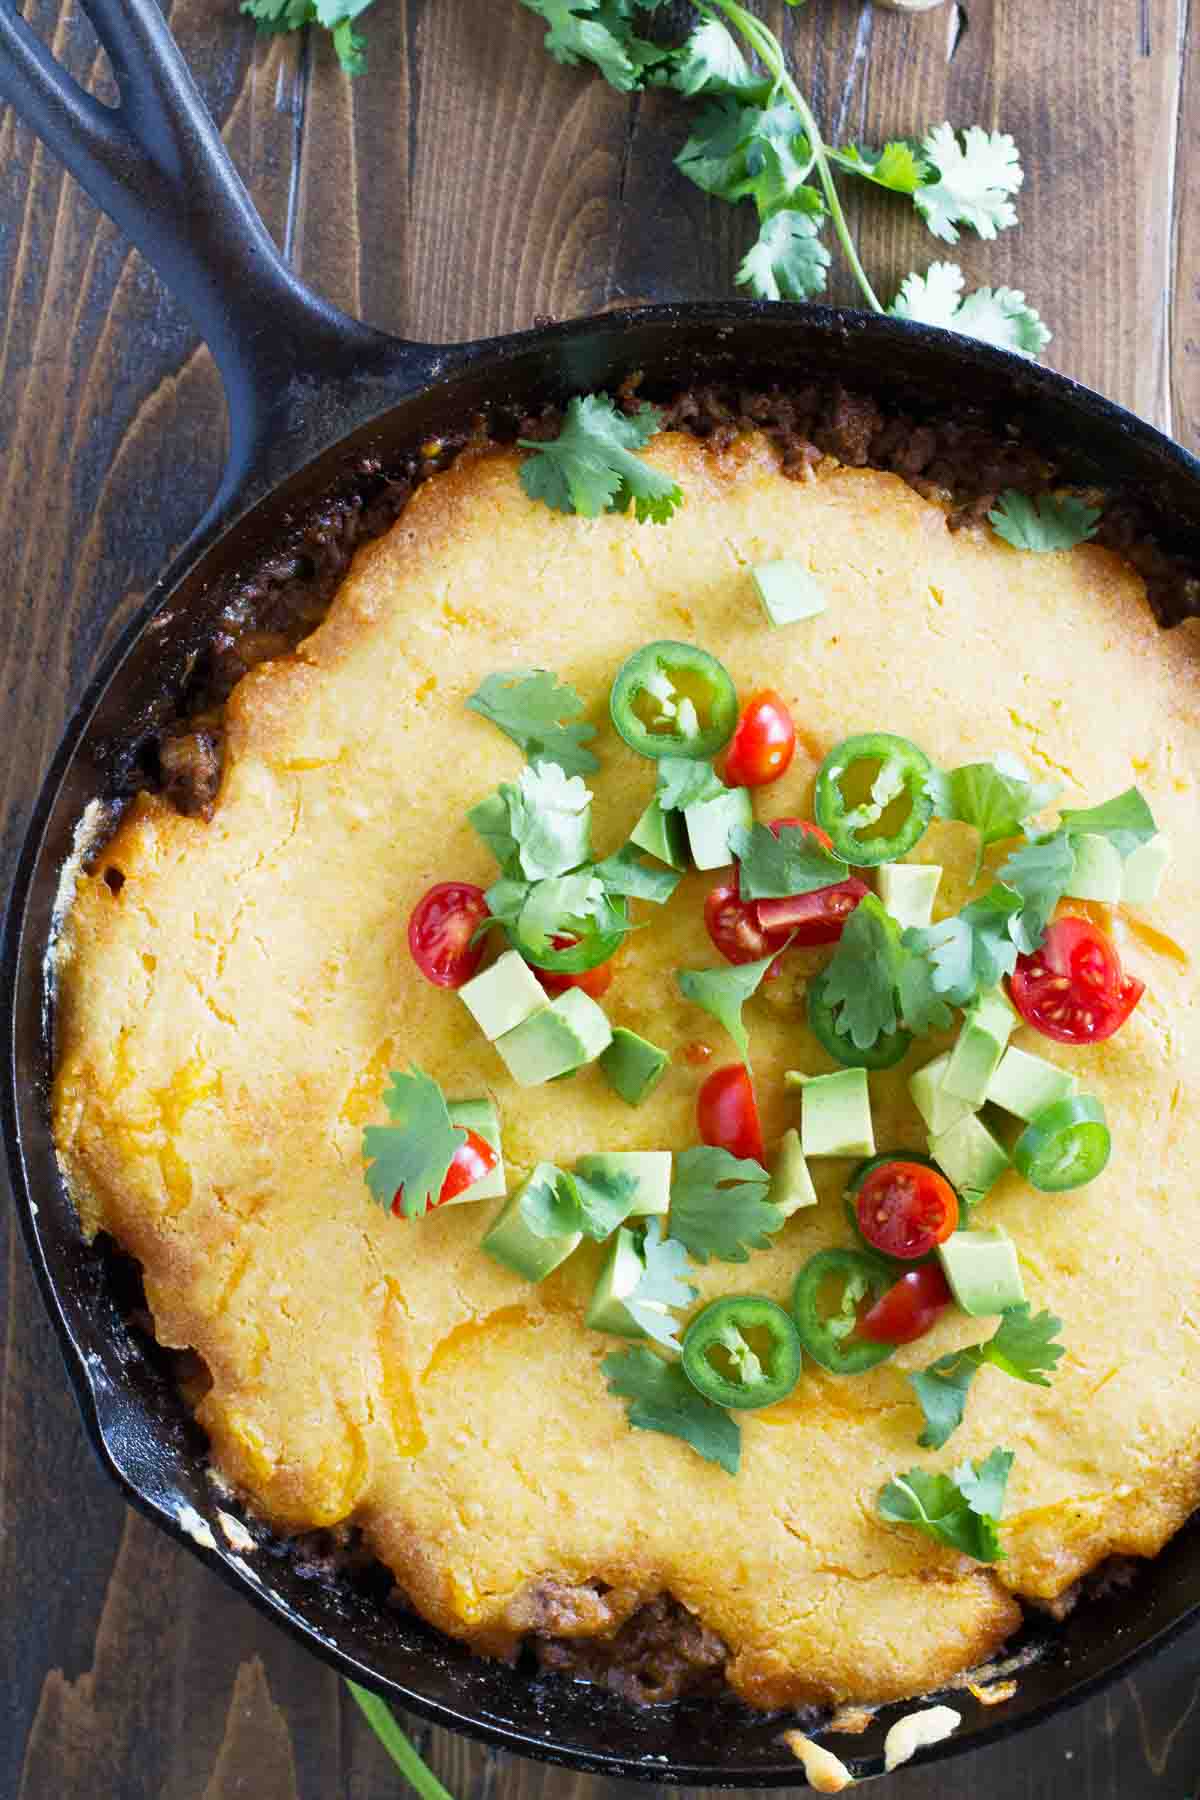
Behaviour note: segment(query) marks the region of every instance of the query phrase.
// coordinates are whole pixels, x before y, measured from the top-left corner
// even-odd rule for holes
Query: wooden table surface
[[[671,168],[684,132],[682,106],[667,96],[622,97],[589,74],[558,69],[540,49],[540,24],[511,0],[380,0],[369,20],[370,74],[348,84],[322,40],[257,42],[230,0],[173,0],[168,16],[266,222],[302,274],[342,306],[378,325],[430,341],[474,336],[650,298],[725,296],[750,227],[743,212],[707,200]],[[0,1787],[2,1800],[369,1800],[402,1786],[335,1678],[124,1506],[91,1460],[11,1219],[0,1217],[5,1327],[0,1346]],[[915,134],[945,117],[1011,130],[1025,155],[1020,227],[988,245],[969,236],[955,251],[972,280],[1023,288],[1056,332],[1049,360],[1200,448],[1200,54],[1187,43],[1190,0],[970,0],[909,19],[856,0],[814,0],[800,13],[760,0],[827,126],[841,138]],[[217,478],[224,443],[220,391],[209,357],[155,276],[10,113],[0,111],[0,639],[2,855],[11,860],[43,766],[99,651],[189,531]],[[940,1769],[908,1769],[873,1790],[894,1799],[1187,1800],[1200,1789],[1200,1630],[1160,1659],[1089,1704],[1010,1743]],[[614,1800],[619,1786],[544,1768],[414,1725],[414,1733],[455,1795],[489,1800]],[[897,202],[858,194],[866,264],[889,294],[908,269],[943,254]],[[78,75],[103,84],[102,58],[71,0],[27,0],[26,13]]]

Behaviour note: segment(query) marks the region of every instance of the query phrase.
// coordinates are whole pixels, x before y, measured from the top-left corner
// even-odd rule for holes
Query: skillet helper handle
[[[418,365],[429,352],[385,336],[350,318],[305,287],[283,261],[246,192],[155,0],[81,0],[110,59],[121,97],[116,109],[97,102],[64,70],[8,0],[0,0],[0,93],[154,266],[208,343],[223,378],[230,415],[230,457],[218,505],[273,470],[280,473],[288,460],[287,443],[309,421],[304,397],[322,383],[322,409],[346,422],[354,392],[388,364],[394,381],[407,360]],[[330,405],[340,386],[350,406]]]

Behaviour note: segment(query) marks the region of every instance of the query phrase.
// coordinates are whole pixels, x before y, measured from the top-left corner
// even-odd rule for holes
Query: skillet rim
[[[441,347],[396,345],[394,367],[297,446],[292,466],[262,482],[256,469],[226,486],[101,661],[71,713],[40,786],[23,835],[0,937],[0,1002],[4,1015],[3,1079],[0,1083],[0,1115],[17,1213],[40,1291],[56,1331],[88,1437],[104,1469],[127,1500],[328,1663],[417,1716],[516,1753],[586,1771],[643,1781],[750,1787],[797,1785],[801,1772],[791,1755],[776,1767],[649,1762],[524,1736],[514,1728],[428,1698],[365,1666],[218,1552],[205,1547],[179,1518],[126,1474],[107,1440],[89,1355],[70,1319],[48,1262],[26,1159],[19,1113],[17,1060],[20,1023],[15,987],[28,954],[27,911],[43,859],[46,832],[60,792],[100,705],[117,683],[125,660],[167,610],[181,587],[259,511],[324,458],[347,453],[352,442],[380,429],[396,406],[454,386],[455,378],[472,372],[500,390],[505,373],[520,357],[567,348],[578,338],[617,339],[632,328],[711,324],[720,332],[759,318],[776,330],[802,324],[812,358],[819,359],[821,340],[871,335],[946,367],[956,360],[1003,377],[1014,412],[1044,399],[1071,413],[1080,433],[1090,420],[1118,433],[1137,451],[1195,489],[1200,521],[1200,460],[1143,420],[1073,379],[957,333],[849,309],[733,301],[653,304],[465,344]],[[931,1763],[998,1740],[1078,1704],[1181,1635],[1200,1615],[1199,1600],[1101,1669],[1081,1679],[1016,1716],[979,1721],[924,1756]],[[862,1773],[878,1772],[879,1758],[847,1758]],[[579,390],[560,361],[560,393]],[[37,942],[39,968],[49,946]]]

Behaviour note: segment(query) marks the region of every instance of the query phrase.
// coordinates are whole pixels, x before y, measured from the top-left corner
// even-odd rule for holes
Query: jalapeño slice
[[[706,1398],[722,1407],[743,1410],[767,1406],[786,1397],[797,1384],[802,1362],[800,1334],[786,1311],[771,1299],[753,1293],[720,1298],[706,1306],[690,1323],[682,1341],[682,1367],[691,1384]],[[756,1349],[746,1334],[754,1332],[760,1348]]]
[[[652,759],[667,755],[705,760],[716,754],[732,737],[738,718],[737,696],[732,679],[719,661],[696,646],[662,639],[644,646],[625,660],[613,684],[609,707],[614,727],[632,749]]]
[[[892,1356],[896,1345],[854,1338],[859,1303],[869,1295],[876,1300],[894,1284],[896,1268],[885,1259],[870,1252],[850,1249],[833,1249],[817,1252],[799,1272],[793,1291],[792,1311],[802,1346],[823,1368],[836,1375],[858,1375]],[[841,1294],[837,1309],[827,1313],[821,1310],[822,1288],[833,1279],[841,1283]]]
[[[854,866],[873,866],[898,860],[919,841],[932,817],[933,801],[925,786],[932,767],[925,753],[907,739],[884,733],[865,733],[845,739],[830,751],[817,774],[814,805],[817,821],[830,837],[835,854]],[[862,797],[855,803],[846,792],[847,784],[854,792],[862,788]]]
[[[1020,1173],[1037,1189],[1047,1192],[1066,1191],[1089,1183],[1103,1171],[1111,1155],[1111,1139],[1102,1102],[1089,1095],[1077,1095],[1058,1102],[1038,1114],[1017,1140],[1012,1157]]]
[[[836,1011],[825,999],[825,971],[810,981],[807,992],[807,1015],[809,1027],[824,1049],[843,1066],[879,1070],[889,1068],[901,1061],[912,1043],[912,1035],[903,1029],[881,1034],[867,1049],[858,1049],[849,1034],[838,1029]]]
[[[536,943],[521,934],[519,918],[506,928],[512,945],[526,961],[536,968],[559,974],[582,974],[608,961],[621,946],[630,928],[627,902],[624,897],[609,895],[607,899],[606,909],[608,927],[593,915],[564,922],[562,929],[547,942]]]

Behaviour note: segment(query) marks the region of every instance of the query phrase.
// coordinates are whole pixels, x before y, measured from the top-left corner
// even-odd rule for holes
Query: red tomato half
[[[749,1072],[744,1065],[735,1064],[716,1069],[702,1084],[697,1097],[697,1114],[700,1137],[705,1144],[724,1148],[737,1158],[763,1159],[763,1141],[756,1100]]]
[[[485,950],[484,939],[472,944],[474,934],[489,915],[484,892],[481,888],[467,883],[445,882],[433,886],[416,906],[409,920],[408,937],[410,951],[422,974],[435,986],[459,988],[477,972]]]
[[[714,945],[730,963],[740,964],[757,961],[775,948],[781,948],[786,939],[786,933],[772,940],[760,925],[755,904],[741,901],[736,884],[723,884],[710,891],[705,903],[705,923]],[[777,963],[768,972],[768,979],[779,973]]]
[[[741,711],[726,760],[724,778],[729,786],[759,787],[775,780],[785,772],[794,757],[796,734],[791,716],[783,700],[775,691],[767,689],[753,695]]]
[[[925,1256],[938,1244],[944,1242],[958,1226],[959,1207],[956,1192],[940,1173],[921,1164],[898,1160],[879,1165],[866,1176],[855,1200],[859,1227],[868,1242],[887,1255],[907,1260]]]
[[[571,988],[578,988],[591,997],[598,999],[606,993],[611,986],[615,973],[614,963],[611,959],[584,972],[573,974],[558,973],[534,967],[533,972],[547,993],[557,996]]]
[[[1123,1025],[1145,991],[1143,982],[1124,975],[1115,945],[1089,919],[1068,914],[1048,925],[1042,946],[1032,954],[1019,956],[1010,983],[1011,1000],[1024,1020],[1046,1036],[1065,1043],[1090,1044],[1109,1038]]]
[[[947,1281],[939,1263],[935,1261],[905,1273],[858,1322],[857,1336],[876,1342],[906,1343],[921,1337],[930,1329],[952,1297]]]
[[[867,892],[867,886],[854,878],[809,895],[773,901],[742,902],[736,868],[732,883],[722,885],[711,891],[705,905],[705,922],[714,945],[734,965],[756,961],[776,949],[781,950],[791,937],[797,947],[833,943],[840,937],[846,918]],[[799,818],[785,817],[770,821],[768,827],[777,838],[784,827],[798,828],[829,849],[832,842],[820,827]],[[774,979],[782,969],[778,960],[767,970],[767,979]]]
[[[497,1152],[480,1135],[468,1129],[463,1143],[458,1147],[450,1164],[438,1198],[434,1204],[439,1206],[453,1199],[489,1172],[498,1162]],[[392,1211],[395,1216],[403,1218],[403,1188],[399,1188],[394,1196]]]
[[[792,936],[794,945],[811,947],[837,942],[849,917],[869,891],[867,885],[856,877],[849,877],[843,882],[799,896],[754,902],[758,921],[768,938]]]

